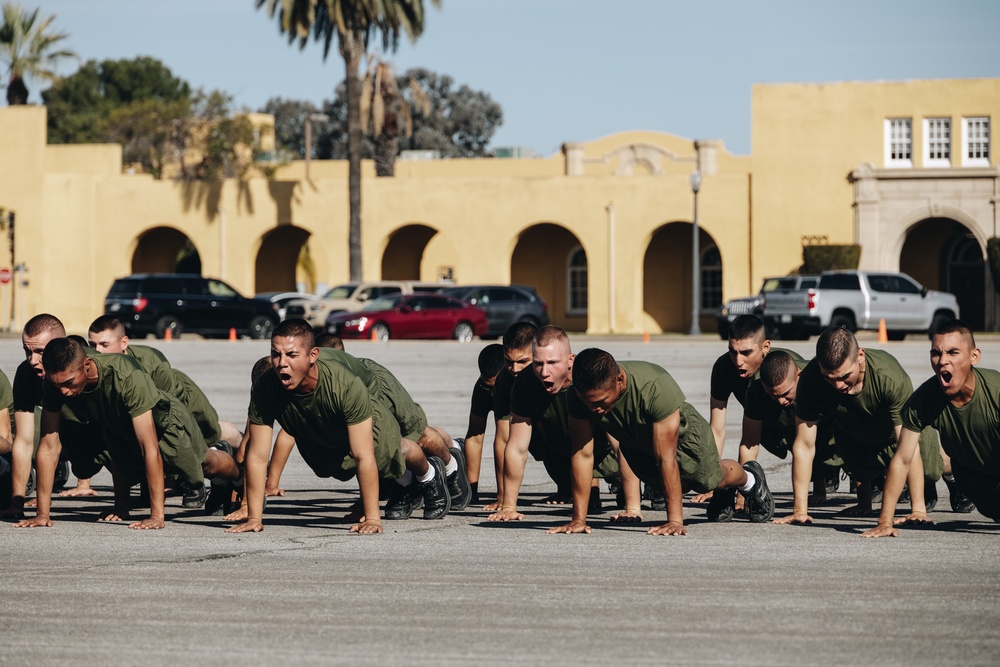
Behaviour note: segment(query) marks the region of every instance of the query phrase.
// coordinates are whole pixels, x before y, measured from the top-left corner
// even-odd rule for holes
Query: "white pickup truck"
[[[889,340],[902,340],[907,333],[932,333],[946,321],[959,316],[959,309],[955,295],[926,289],[904,273],[856,271],[831,271],[822,273],[815,288],[800,292],[767,293],[763,309],[763,317],[769,328],[776,328],[783,339],[804,338],[822,332],[827,326],[843,326],[852,331],[863,330],[876,330],[884,318]]]

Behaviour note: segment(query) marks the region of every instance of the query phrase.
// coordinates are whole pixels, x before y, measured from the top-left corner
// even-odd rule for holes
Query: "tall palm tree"
[[[288,36],[289,44],[298,41],[300,48],[304,48],[311,33],[315,41],[323,41],[323,59],[328,56],[332,42],[336,36],[339,53],[345,62],[348,109],[349,202],[350,213],[349,232],[349,266],[351,280],[362,280],[360,167],[361,163],[362,135],[360,106],[361,84],[357,73],[373,33],[380,33],[384,50],[396,50],[401,32],[405,32],[413,41],[422,34],[424,26],[424,11],[423,0],[256,0],[256,7],[266,6],[269,16],[278,16],[280,31]],[[430,0],[436,7],[440,0]]]
[[[426,116],[430,112],[431,104],[428,94],[415,79],[411,79],[405,91],[400,91],[391,63],[377,58],[369,58],[368,70],[362,81],[361,104],[361,116],[362,132],[367,133],[370,127],[375,139],[375,166],[377,176],[394,176],[394,165],[399,149],[400,137],[411,137],[413,133],[413,109]]]
[[[24,79],[30,77],[52,82],[59,78],[53,69],[60,59],[77,57],[74,52],[57,48],[57,44],[68,37],[68,33],[52,32],[49,28],[55,18],[54,14],[39,20],[37,8],[32,12],[25,12],[18,4],[6,3],[2,7],[3,24],[0,28],[0,62],[6,67],[8,79],[6,96],[9,105],[27,105],[28,91]]]

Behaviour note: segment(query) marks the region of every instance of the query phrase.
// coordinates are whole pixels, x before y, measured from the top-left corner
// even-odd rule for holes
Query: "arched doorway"
[[[255,261],[255,289],[256,293],[271,292],[298,291],[300,283],[305,292],[314,292],[317,285],[317,277],[308,242],[311,233],[304,229],[290,225],[283,225],[267,232],[262,237]]]
[[[953,293],[957,298],[961,318],[974,330],[985,330],[986,290],[987,283],[983,251],[977,238],[963,224],[948,218],[930,218],[915,224],[907,233],[900,256],[900,271],[909,275],[928,288]]]
[[[586,331],[588,323],[587,256],[578,238],[564,227],[551,223],[541,223],[528,228],[520,234],[511,257],[511,283],[533,286],[548,305],[551,322],[569,331],[580,332]]]
[[[421,224],[411,224],[400,228],[391,234],[382,257],[381,270],[381,279],[386,280],[412,280],[431,279],[422,277],[421,267],[427,245],[438,232],[434,228]],[[451,279],[450,274],[436,277]]]
[[[686,222],[673,222],[664,225],[655,231],[646,250],[643,263],[643,310],[662,331],[689,331],[691,323],[691,283],[692,265],[691,261],[692,225]],[[715,327],[715,316],[722,303],[722,260],[720,251],[713,238],[703,228],[699,228],[700,279],[699,325],[703,331],[713,331]]]
[[[199,253],[191,240],[183,233],[171,227],[156,227],[145,232],[139,236],[132,256],[131,265],[131,273],[201,273],[201,262]]]

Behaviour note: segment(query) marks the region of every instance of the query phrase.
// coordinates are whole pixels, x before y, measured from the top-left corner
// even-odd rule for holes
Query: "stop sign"
[[[11,282],[12,278],[12,271],[8,268],[0,268],[0,284],[7,284]]]

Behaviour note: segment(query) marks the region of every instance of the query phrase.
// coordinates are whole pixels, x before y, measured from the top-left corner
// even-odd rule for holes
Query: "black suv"
[[[488,323],[487,331],[481,339],[493,339],[502,335],[511,324],[524,321],[540,327],[550,323],[547,305],[541,298],[533,287],[522,285],[469,285],[450,288],[442,291],[443,294],[461,299],[479,307],[486,312]]]
[[[175,338],[183,332],[197,333],[207,337],[226,337],[233,328],[239,336],[268,340],[279,319],[268,299],[245,298],[234,289],[222,281],[193,274],[134,274],[115,280],[105,300],[105,314],[115,315],[123,322],[129,335],[135,337],[144,337],[151,332],[158,338],[164,338],[168,329]]]

